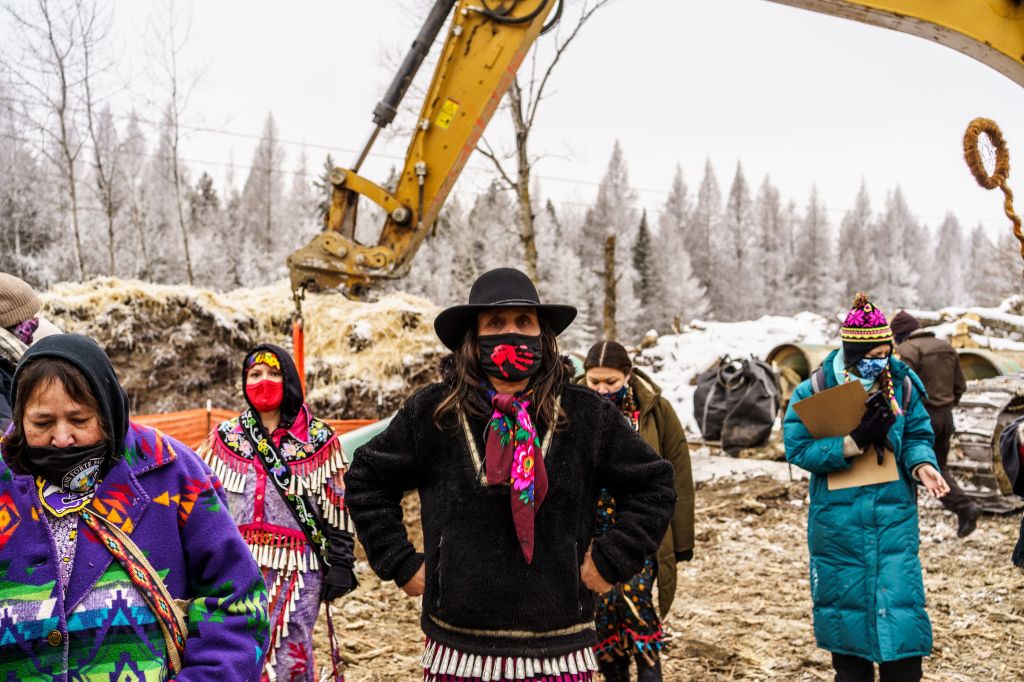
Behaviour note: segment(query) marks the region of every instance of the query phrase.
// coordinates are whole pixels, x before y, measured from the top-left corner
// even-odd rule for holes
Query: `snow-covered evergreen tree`
[[[838,249],[838,279],[842,286],[844,296],[851,299],[859,291],[875,292],[879,274],[879,262],[875,256],[876,250],[872,247],[876,233],[874,226],[870,198],[864,180],[855,198],[853,207],[845,214],[840,227]]]
[[[718,275],[713,270],[711,240],[719,234],[722,215],[721,194],[711,161],[707,159],[705,166],[704,173],[698,192],[696,205],[688,223],[687,243],[690,247],[689,252],[695,274],[708,290],[711,307],[710,314],[716,318],[722,313],[715,308],[714,296],[712,292],[716,286],[711,280]]]
[[[757,239],[755,265],[759,269],[758,278],[759,290],[746,293],[753,310],[753,318],[764,314],[778,311],[778,302],[786,297],[786,279],[792,254],[793,224],[785,215],[779,191],[766,175],[759,189],[753,207],[754,232]]]
[[[796,238],[794,269],[797,284],[792,292],[793,301],[797,308],[831,316],[844,305],[836,277],[836,261],[834,251],[834,242],[827,218],[825,207],[819,198],[817,188],[813,187],[810,194],[807,207]]]
[[[710,234],[712,276],[709,281],[708,289],[710,301],[719,319],[727,320],[748,319],[758,314],[758,294],[762,289],[756,255],[756,246],[760,241],[754,231],[753,208],[750,192],[740,163],[737,163],[736,172],[725,205],[722,221],[722,229]]]
[[[708,308],[706,290],[694,273],[690,257],[690,247],[687,241],[688,227],[692,207],[681,167],[677,166],[670,191],[658,219],[657,246],[653,251],[661,274],[662,284],[657,303],[657,314],[654,321],[659,330],[666,330],[706,315]]]
[[[284,150],[279,141],[279,135],[272,113],[268,113],[261,136],[253,153],[253,159],[241,194],[242,212],[246,233],[243,243],[249,253],[248,266],[245,270],[245,281],[252,285],[265,284],[286,276],[285,256],[300,245],[294,243],[294,225],[285,230],[282,220],[285,204],[286,173],[284,169]]]
[[[965,288],[965,275],[964,240],[960,223],[952,212],[947,214],[936,235],[936,248],[932,257],[925,265],[922,271],[919,287],[921,305],[929,309],[936,309],[969,303]]]
[[[617,284],[615,288],[617,300],[616,319],[621,340],[628,342],[630,336],[643,332],[644,320],[634,292],[636,273],[632,266],[630,252],[639,223],[639,216],[636,207],[636,193],[630,185],[627,166],[620,144],[616,142],[604,176],[599,186],[596,201],[586,214],[581,242],[584,267],[591,273],[604,273],[603,248],[607,237],[614,234],[616,238],[616,253],[615,257]],[[602,327],[602,320],[597,319],[604,307],[595,305],[594,317],[587,321],[596,328]],[[600,276],[595,274],[591,282],[594,292],[603,292],[604,288]]]
[[[874,284],[869,292],[876,303],[885,311],[917,307],[919,303],[918,289],[920,253],[927,242],[927,238],[922,236],[922,226],[910,212],[901,189],[897,187],[887,198],[885,210],[876,223],[867,252],[859,257],[874,260],[878,269]],[[842,254],[845,259],[851,254]]]

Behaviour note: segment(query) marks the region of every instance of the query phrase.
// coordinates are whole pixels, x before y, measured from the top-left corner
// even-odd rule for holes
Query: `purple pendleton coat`
[[[189,611],[189,637],[177,682],[259,680],[268,636],[266,590],[262,576],[229,513],[220,482],[191,450],[156,430],[131,423],[121,457],[99,484],[89,509],[118,524],[146,554],[175,599],[194,599]],[[156,619],[121,565],[79,518],[77,548],[66,593],[61,587],[55,544],[30,475],[17,475],[0,457],[0,682],[33,680],[108,682],[126,679],[162,682],[171,678],[164,640]]]

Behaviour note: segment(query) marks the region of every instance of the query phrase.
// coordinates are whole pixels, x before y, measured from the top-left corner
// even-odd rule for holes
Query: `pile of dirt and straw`
[[[295,310],[287,284],[219,294],[202,289],[102,278],[83,283],[58,285],[44,295],[44,315],[66,330],[91,336],[107,351],[130,397],[135,413],[164,412],[200,407],[209,399],[215,407],[241,409],[240,368],[245,351],[260,342],[275,343],[291,350],[291,333]],[[430,325],[438,309],[424,299],[393,293],[373,303],[356,303],[337,295],[308,295],[303,302],[308,400],[318,415],[333,418],[376,418],[390,413],[413,391],[433,380],[437,357],[442,349]]]

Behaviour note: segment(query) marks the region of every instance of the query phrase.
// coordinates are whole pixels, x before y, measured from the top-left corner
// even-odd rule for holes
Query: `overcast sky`
[[[591,202],[615,141],[621,141],[642,204],[656,212],[661,205],[678,162],[693,192],[710,157],[725,193],[740,159],[754,188],[768,172],[784,194],[802,205],[815,182],[836,224],[850,205],[863,177],[879,209],[888,190],[900,183],[914,212],[932,226],[953,210],[968,227],[983,222],[992,229],[1008,229],[998,197],[976,186],[961,157],[961,138],[968,120],[981,114],[1001,123],[1019,169],[1010,182],[1024,192],[1024,90],[1000,74],[961,54],[922,39],[760,0],[619,0],[597,14],[560,65],[537,126],[532,150],[550,155],[536,167],[544,194],[570,208]],[[204,86],[195,94],[186,118],[192,124],[257,136],[268,110],[276,117],[282,139],[307,144],[312,172],[330,148],[339,164],[348,165],[371,128],[370,113],[392,76],[384,54],[403,54],[421,23],[416,0],[294,0],[290,2],[205,0],[194,5],[190,40],[184,54],[187,68],[205,68]],[[218,133],[192,133],[186,141],[185,157],[222,163],[232,154],[242,180],[255,140]],[[141,46],[152,3],[120,1],[114,5],[117,32],[124,43],[123,67],[142,65]],[[406,137],[381,143],[363,170],[372,179],[381,180],[405,151]],[[487,174],[471,168],[455,190],[466,194],[480,186]],[[135,89],[146,91],[145,73],[136,67],[131,76]],[[223,179],[224,167],[189,164]],[[290,164],[298,157],[300,145],[286,145]],[[479,157],[470,166],[487,168]]]

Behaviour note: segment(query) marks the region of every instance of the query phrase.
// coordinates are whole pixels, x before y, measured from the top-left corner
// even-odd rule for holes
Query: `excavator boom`
[[[1024,87],[1024,3],[1020,0],[874,0],[863,1],[843,0],[770,0],[775,2],[872,25],[883,27],[929,39],[968,55],[998,71]]]

